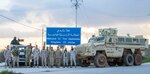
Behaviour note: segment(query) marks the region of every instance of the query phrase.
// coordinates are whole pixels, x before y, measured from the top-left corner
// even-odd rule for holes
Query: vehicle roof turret
[[[118,30],[115,28],[105,28],[103,29],[99,29],[99,36],[117,36],[117,34]]]

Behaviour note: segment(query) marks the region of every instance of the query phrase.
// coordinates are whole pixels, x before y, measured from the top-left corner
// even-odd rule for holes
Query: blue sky
[[[120,36],[121,35],[125,35],[128,33],[134,35],[139,35],[137,34],[143,35],[148,38],[150,39],[150,0],[83,0],[83,2],[80,7],[78,11],[78,26],[82,28],[82,31],[83,37],[87,38],[88,37],[96,32],[98,28],[113,27],[118,28]],[[13,19],[19,22],[33,27],[40,28],[44,25],[44,27],[48,26],[51,27],[55,27],[53,26],[60,27],[74,27],[75,25],[75,11],[70,0],[4,0],[0,2],[0,14]],[[41,37],[41,33],[37,30],[30,28],[22,26],[14,22],[8,20],[2,17],[0,17],[0,37],[1,39],[6,38],[12,38],[13,36],[24,37],[24,38],[29,37],[31,38],[36,37]],[[88,32],[87,29],[92,29]]]

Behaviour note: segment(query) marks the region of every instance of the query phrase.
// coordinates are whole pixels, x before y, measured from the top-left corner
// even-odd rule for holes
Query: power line
[[[42,31],[41,30],[41,29],[30,26],[24,24],[16,21],[17,20],[14,20],[3,15],[0,15],[2,17],[12,21],[18,24],[22,25],[26,27],[32,28],[38,30]]]
[[[78,14],[77,16],[78,12],[77,11],[79,7],[81,4],[82,1],[83,3],[83,0],[71,0],[72,3],[75,8],[76,12],[75,10],[76,20],[76,26],[77,28],[78,20]]]

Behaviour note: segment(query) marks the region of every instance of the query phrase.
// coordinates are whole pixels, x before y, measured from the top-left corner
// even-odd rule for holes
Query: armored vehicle
[[[110,66],[116,66],[116,65],[120,66],[124,65],[128,66],[137,65],[141,65],[142,61],[142,54],[144,50],[148,48],[148,39],[145,38],[141,35],[133,37],[129,36],[118,36],[117,33],[117,29],[115,28],[106,28],[104,29],[99,29],[99,36],[94,36],[94,35],[89,39],[88,43],[84,44],[83,44],[76,46],[77,52],[77,58],[79,61],[81,66],[86,67],[90,65],[92,62],[97,67],[104,67],[109,65]]]

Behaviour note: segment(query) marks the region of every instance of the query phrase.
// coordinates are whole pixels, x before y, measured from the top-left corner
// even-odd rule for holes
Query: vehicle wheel
[[[97,67],[105,67],[107,64],[107,59],[105,55],[103,54],[97,54],[94,59],[94,65]]]
[[[108,65],[111,66],[116,66],[116,63],[114,62],[108,62]]]
[[[130,66],[132,66],[134,63],[134,58],[132,54],[125,54],[123,60],[124,58],[124,61],[125,65]]]
[[[139,54],[135,54],[134,57],[134,61],[135,59],[134,64],[137,65],[141,65],[142,61],[142,56]]]

